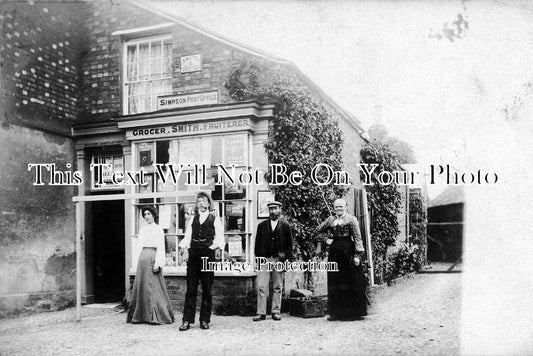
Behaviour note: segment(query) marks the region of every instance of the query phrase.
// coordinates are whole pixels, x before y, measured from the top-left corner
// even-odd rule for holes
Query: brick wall
[[[87,21],[87,44],[82,55],[82,84],[80,99],[80,120],[101,120],[122,114],[121,78],[122,40],[120,36],[109,36],[115,31],[132,29],[166,23],[171,21],[126,3],[114,2],[91,2],[90,16]],[[243,58],[249,56],[227,45],[214,40],[180,25],[176,25],[162,33],[171,34],[173,64],[173,94],[212,90],[219,89],[221,103],[232,102],[224,86],[231,69]],[[180,57],[193,54],[202,54],[202,71],[184,74],[180,73]]]
[[[112,1],[68,2],[35,0],[26,2],[3,2],[0,17],[2,66],[0,75],[2,112],[0,112],[0,135],[2,167],[0,174],[0,208],[2,213],[0,223],[1,246],[0,291],[0,317],[7,306],[16,309],[32,308],[37,302],[37,294],[54,301],[39,304],[45,309],[55,309],[60,301],[66,305],[71,302],[75,268],[74,234],[75,228],[73,205],[71,199],[75,192],[73,187],[32,187],[32,175],[27,169],[27,163],[55,163],[63,170],[67,162],[74,164],[74,144],[71,138],[71,123],[78,121],[106,120],[121,114],[121,38],[110,34],[115,31],[143,27],[165,23],[170,21],[125,2]],[[219,89],[221,103],[231,102],[224,85],[231,70],[243,59],[253,56],[180,25],[175,25],[170,30],[173,46],[173,90],[174,94]],[[355,173],[361,139],[354,129],[341,120],[340,124],[345,136],[345,169]],[[216,278],[214,294],[217,303],[228,290],[247,291],[253,289],[253,280],[249,278]],[[180,56],[202,54],[202,71],[184,74],[180,73]],[[172,298],[177,307],[184,298],[184,278],[172,277],[167,279]],[[298,275],[288,276],[287,288],[294,288]],[[16,294],[23,295],[23,299],[13,302],[3,297]],[[359,180],[358,174],[353,173],[354,183]]]
[[[213,312],[222,302],[225,295],[233,294],[242,297],[246,296],[247,292],[255,289],[255,277],[233,277],[216,277],[213,283],[212,293],[213,299]],[[166,276],[165,280],[169,296],[170,297],[173,309],[179,313],[183,312],[184,301],[187,288],[185,276]],[[289,293],[291,289],[303,288],[303,273],[287,272],[285,275],[285,293]],[[327,272],[317,272],[313,273],[315,284],[315,295],[327,295]],[[197,307],[199,308],[201,301],[201,285],[198,286]],[[130,276],[130,287],[132,287],[134,280],[134,276]]]
[[[76,116],[77,111],[79,39],[83,6],[79,3],[62,3],[51,1],[30,1],[26,2],[2,2],[0,15],[1,43],[0,105],[2,109],[0,113],[0,237],[0,317],[23,311],[52,310],[72,305],[75,295],[75,228],[74,205],[71,199],[76,189],[71,186],[33,186],[35,170],[28,171],[28,163],[55,163],[59,169],[66,170],[66,164],[75,162],[73,140],[67,136],[71,135],[70,123]]]
[[[80,3],[30,2],[11,2],[3,3],[0,18],[2,36],[2,77],[3,105],[8,110],[3,110],[1,120],[5,123],[12,123],[70,134],[70,129],[67,123],[76,118],[78,85],[78,61],[80,41],[79,37],[84,8]]]
[[[213,303],[213,311],[215,311],[217,306],[221,304],[224,296],[234,293],[238,296],[244,297],[248,291],[253,290],[255,277],[216,277],[213,283],[212,291]],[[173,309],[179,313],[182,313],[185,300],[185,296],[187,288],[186,276],[166,276],[165,279],[167,289]],[[197,307],[199,308],[201,301],[202,290],[200,285],[198,286]],[[130,276],[130,288],[133,284],[134,280],[134,276]]]

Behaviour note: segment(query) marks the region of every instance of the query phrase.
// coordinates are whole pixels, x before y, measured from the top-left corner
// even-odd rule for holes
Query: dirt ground
[[[201,330],[197,322],[188,332],[178,332],[182,314],[177,312],[177,322],[171,325],[156,326],[127,324],[125,313],[111,309],[98,309],[83,307],[81,322],[75,322],[75,308],[60,311],[0,320],[0,355],[84,355],[137,354],[150,355],[193,354],[252,355],[274,354],[295,355],[383,354],[426,355],[431,354],[454,355],[459,353],[459,330],[461,273],[426,273],[406,278],[392,286],[378,289],[373,296],[370,315],[361,321],[343,322],[339,321],[331,322],[324,318],[303,319],[284,314],[279,322],[270,319],[260,322],[252,322],[251,317],[225,316],[213,315],[210,330]]]

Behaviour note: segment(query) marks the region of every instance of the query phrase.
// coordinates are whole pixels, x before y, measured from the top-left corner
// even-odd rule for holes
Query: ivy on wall
[[[311,181],[309,171],[318,163],[326,163],[335,170],[340,170],[342,166],[342,156],[343,140],[336,113],[329,109],[320,100],[313,96],[308,88],[291,72],[281,67],[266,62],[245,60],[235,67],[229,76],[226,86],[232,98],[240,101],[255,99],[264,102],[275,102],[278,108],[277,115],[269,132],[269,140],[265,145],[270,163],[279,163],[285,165],[287,172],[296,171],[305,172],[302,185],[289,184],[271,187],[276,192],[276,198],[285,206],[284,215],[295,230],[295,254],[304,260],[308,260],[316,256],[316,224],[329,216],[326,204],[331,204],[335,198],[346,195],[346,187],[329,185],[320,186]]]
[[[381,185],[376,177],[383,171],[387,171],[391,172],[400,169],[400,160],[397,154],[393,151],[388,143],[377,140],[374,140],[365,144],[360,152],[362,162],[368,164],[378,164],[372,175],[372,180],[373,184],[365,186],[368,198],[368,206],[371,213],[371,228],[373,260],[375,278],[378,283],[392,279],[393,267],[387,259],[387,249],[395,244],[399,232],[397,215],[400,211],[401,203],[401,194],[397,188],[397,184],[393,183],[386,185]]]
[[[421,193],[417,192],[411,192],[409,196],[409,220],[410,242],[415,245],[420,249],[420,264],[423,265],[427,263],[427,207],[424,199]]]
[[[280,163],[285,165],[287,172],[296,171],[307,172],[318,163],[324,163],[339,171],[343,166],[342,158],[343,140],[336,113],[311,94],[308,88],[291,72],[268,62],[243,60],[229,75],[226,86],[232,98],[239,101],[250,100],[277,103],[277,116],[269,131],[269,140],[265,145],[270,163]],[[276,192],[276,198],[285,206],[284,215],[294,229],[295,235],[295,252],[297,257],[307,261],[317,255],[317,239],[316,228],[319,222],[324,220],[329,214],[326,204],[331,204],[334,199],[346,195],[347,189],[342,186],[327,185],[319,186],[310,180],[309,174],[305,174],[302,185],[289,184],[271,187]],[[372,213],[371,235],[374,260],[374,269],[378,283],[392,278],[396,270],[394,261],[387,260],[387,248],[394,245],[399,232],[397,215],[401,206],[401,195],[395,184],[380,185],[373,176],[375,184],[366,186],[368,194],[368,206]],[[362,162],[379,164],[372,174],[378,175],[382,170],[391,171],[400,169],[401,158],[387,142],[373,141],[367,143],[360,152]],[[308,275],[305,287],[311,289],[312,278]],[[318,257],[324,257],[322,252]]]

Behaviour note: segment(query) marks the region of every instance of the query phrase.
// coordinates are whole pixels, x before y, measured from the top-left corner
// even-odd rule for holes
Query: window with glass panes
[[[125,108],[125,114],[133,114],[157,110],[157,96],[172,94],[172,52],[171,48],[170,37],[159,37],[155,38],[129,41],[124,44],[125,48],[124,102]]]
[[[216,250],[216,261],[251,262],[250,240],[251,236],[250,219],[251,193],[248,188],[237,183],[233,185],[226,179],[220,179],[224,184],[218,185],[214,183],[218,181],[218,165],[223,165],[230,173],[234,164],[236,177],[243,170],[249,170],[249,146],[250,138],[248,133],[232,133],[226,134],[139,142],[135,143],[132,152],[136,169],[144,168],[147,185],[137,187],[138,193],[162,193],[163,197],[134,200],[133,208],[135,212],[134,227],[133,231],[137,234],[140,228],[146,223],[139,212],[144,205],[154,205],[159,212],[159,224],[165,232],[166,258],[166,271],[184,271],[186,264],[184,251],[177,248],[179,242],[183,239],[188,220],[196,214],[195,193],[199,190],[209,190],[215,204],[211,208],[222,222],[226,244],[224,251]],[[157,164],[172,164],[177,177],[177,163],[185,166],[174,185],[170,172],[166,172],[168,179],[165,183],[153,167]],[[186,184],[188,175],[193,184],[196,177],[200,180],[205,173],[205,184],[200,185]],[[132,239],[132,248],[135,248],[136,239]],[[196,172],[194,166],[199,168]]]

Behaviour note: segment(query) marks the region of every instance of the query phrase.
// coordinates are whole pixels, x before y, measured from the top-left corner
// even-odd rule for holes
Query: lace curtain
[[[172,68],[171,45],[160,40],[156,41],[141,43],[127,46],[127,83],[128,113],[131,114],[157,110],[157,96],[164,95],[172,93]]]

